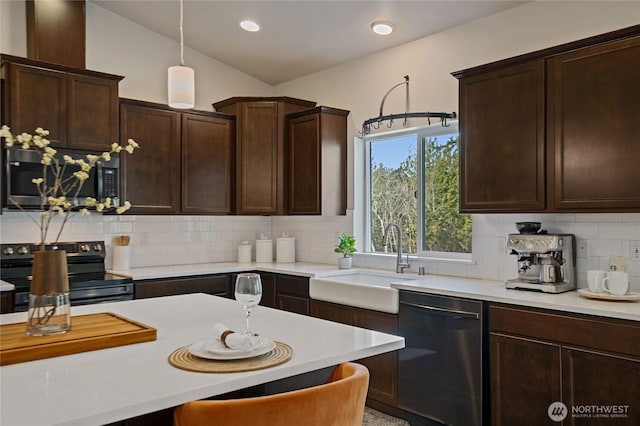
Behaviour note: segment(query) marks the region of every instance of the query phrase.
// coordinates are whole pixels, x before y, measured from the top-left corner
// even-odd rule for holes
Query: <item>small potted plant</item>
[[[352,235],[345,233],[341,232],[338,236],[339,243],[335,246],[334,252],[344,255],[338,259],[339,269],[351,269],[351,258],[356,251],[355,243],[355,239]]]

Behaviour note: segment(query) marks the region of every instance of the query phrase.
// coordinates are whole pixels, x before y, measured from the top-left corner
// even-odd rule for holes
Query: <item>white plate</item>
[[[583,296],[588,298],[595,299],[607,300],[618,301],[633,301],[640,300],[640,293],[630,292],[624,295],[615,295],[608,293],[598,293],[592,292],[587,289],[578,289],[578,293]]]
[[[260,343],[254,348],[250,350],[226,348],[218,338],[212,338],[196,342],[188,346],[187,349],[192,355],[202,358],[216,360],[231,360],[244,359],[259,356],[267,353],[275,349],[276,345],[272,340],[260,337]]]

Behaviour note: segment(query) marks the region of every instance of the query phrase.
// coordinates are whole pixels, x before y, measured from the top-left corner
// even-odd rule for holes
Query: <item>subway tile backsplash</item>
[[[350,210],[346,216],[143,216],[103,216],[95,214],[85,217],[75,216],[64,229],[60,241],[87,240],[104,240],[108,249],[107,266],[111,264],[110,256],[112,240],[117,235],[126,234],[131,236],[132,252],[131,266],[135,267],[212,262],[235,261],[237,257],[237,245],[245,239],[251,243],[255,260],[255,240],[263,234],[273,239],[275,256],[275,238],[285,233],[296,238],[296,261],[336,264],[338,255],[333,252],[338,232],[350,232],[353,228],[353,216]],[[411,259],[412,271],[417,271],[418,266],[425,266],[428,273],[501,280],[516,277],[516,258],[506,253],[504,246],[507,234],[515,232],[515,221],[541,221],[543,228],[552,233],[574,233],[579,244],[587,249],[577,252],[578,287],[586,287],[586,270],[591,269],[607,269],[610,256],[628,257],[631,291],[640,291],[640,261],[631,258],[632,241],[640,241],[640,213],[625,214],[547,214],[533,215],[501,214],[473,215],[473,261],[454,261]],[[24,242],[37,242],[39,238],[38,229],[25,213],[5,212],[0,218],[0,235],[3,243]],[[395,255],[369,255],[358,253],[354,258],[354,266],[395,270]],[[50,240],[57,231],[57,221],[50,234]]]

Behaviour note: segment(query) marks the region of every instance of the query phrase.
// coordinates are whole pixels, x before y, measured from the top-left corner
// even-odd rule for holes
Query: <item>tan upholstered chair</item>
[[[203,426],[207,425],[232,426],[361,426],[362,422],[370,372],[363,365],[352,363],[344,363],[337,366],[325,384],[299,390],[267,396],[241,399],[192,401],[176,408],[174,414],[174,426]]]

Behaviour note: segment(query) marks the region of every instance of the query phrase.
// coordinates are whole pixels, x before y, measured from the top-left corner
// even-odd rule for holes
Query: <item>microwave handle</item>
[[[103,202],[105,197],[104,196],[104,184],[103,167],[101,161],[97,161],[95,164],[96,170],[96,197],[98,202]]]

